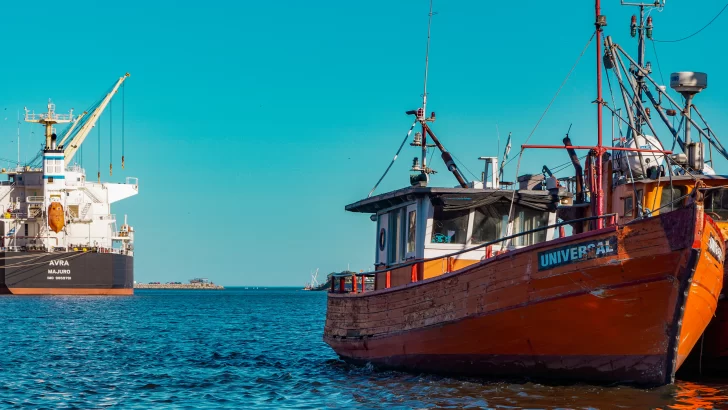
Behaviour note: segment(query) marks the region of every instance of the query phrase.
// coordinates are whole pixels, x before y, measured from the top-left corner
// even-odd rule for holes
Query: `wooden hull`
[[[670,383],[714,314],[723,281],[723,239],[713,221],[696,205],[624,226],[606,228],[513,251],[438,277],[393,288],[358,294],[329,293],[324,339],[344,360],[406,370],[488,377],[523,377],[605,382],[623,382],[654,385]],[[593,258],[586,257],[548,267],[549,254],[580,256],[580,246],[613,243],[612,251]]]

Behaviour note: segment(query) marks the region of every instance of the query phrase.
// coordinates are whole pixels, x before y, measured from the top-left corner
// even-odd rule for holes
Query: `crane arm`
[[[62,146],[65,142],[70,136],[80,121],[87,113],[88,112],[83,112],[83,113],[77,116],[77,117],[69,128],[65,135],[64,135],[62,139],[58,144],[58,146]]]
[[[65,165],[68,166],[81,145],[96,123],[101,114],[124,81],[130,76],[127,72],[124,76],[120,77],[112,89],[90,115],[88,120],[84,123],[64,150],[64,155]]]

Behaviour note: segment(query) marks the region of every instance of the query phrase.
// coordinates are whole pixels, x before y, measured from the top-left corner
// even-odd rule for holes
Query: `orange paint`
[[[9,288],[11,293],[17,295],[134,295],[134,288],[112,289],[95,289],[73,288]]]
[[[54,202],[49,205],[48,212],[48,222],[50,229],[56,233],[60,232],[63,228],[65,224],[64,219],[64,213],[63,206],[58,202]]]
[[[713,316],[723,281],[723,261],[715,258],[709,249],[710,237],[723,239],[716,226],[707,218],[703,219],[701,206],[694,204],[685,208],[623,226],[610,227],[519,249],[481,261],[439,259],[423,263],[424,280],[361,294],[329,294],[324,339],[344,359],[413,370],[496,376],[541,374],[545,377],[553,377],[608,381],[630,380],[637,383],[656,384],[669,383]],[[587,243],[611,244],[603,256],[564,264],[540,265],[541,257],[575,250]],[[392,273],[393,283],[399,272],[395,268]],[[698,239],[696,250],[692,247],[694,238]],[[450,265],[453,273],[443,273]]]

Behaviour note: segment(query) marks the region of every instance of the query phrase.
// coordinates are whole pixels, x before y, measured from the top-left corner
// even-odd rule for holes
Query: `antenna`
[[[434,1],[430,0],[430,8],[429,12],[427,41],[426,50],[425,68],[424,81],[423,104],[423,111],[426,112],[427,92],[428,67],[429,63],[429,52],[431,28],[431,24],[433,13],[433,2]]]
[[[423,91],[423,102],[421,110],[416,110],[422,115],[417,115],[419,121],[423,124],[422,135],[422,151],[421,153],[422,157],[421,161],[422,165],[422,173],[426,175],[428,173],[427,164],[427,134],[424,123],[426,114],[427,94],[428,66],[429,68],[429,51],[431,35],[431,25],[433,13],[433,0],[430,0],[430,5],[428,17],[428,28],[426,48],[425,67]]]

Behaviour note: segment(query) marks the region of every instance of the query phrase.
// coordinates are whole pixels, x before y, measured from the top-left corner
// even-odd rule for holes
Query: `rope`
[[[679,42],[690,38],[700,33],[701,32],[713,23],[723,12],[727,7],[728,9],[728,3],[727,3],[714,18],[699,30],[688,36],[680,39],[674,40],[653,40],[653,42],[672,43]]]
[[[368,197],[371,197],[372,194],[376,189],[393,165],[407,140],[408,140],[411,133],[417,123],[417,120],[415,120],[407,133],[400,146],[389,165],[382,176],[377,182],[370,192],[369,191]]]
[[[515,197],[516,190],[514,188],[512,195],[510,207],[509,212],[508,224],[506,228],[506,236],[511,236],[512,234],[513,217],[513,213]],[[523,153],[523,147],[519,152],[516,172],[516,176],[518,176],[520,168],[521,160]],[[511,239],[509,239],[503,244],[503,248],[509,247],[511,243]]]
[[[551,106],[568,80],[593,40],[597,32],[594,32],[580,54],[576,61],[559,87],[557,91],[549,103],[536,124],[527,138],[523,144],[527,144],[530,139],[534,133],[549,110]],[[504,167],[515,159],[515,157],[505,163]]]

